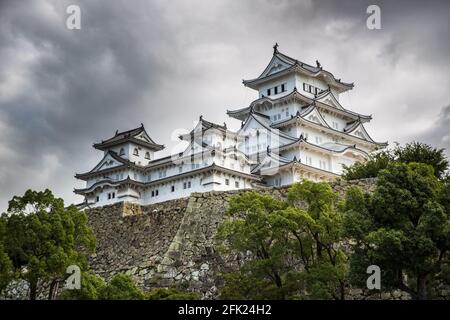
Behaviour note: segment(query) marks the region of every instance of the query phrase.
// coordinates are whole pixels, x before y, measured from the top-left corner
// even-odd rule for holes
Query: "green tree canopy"
[[[229,213],[231,217],[219,227],[218,239],[224,241],[224,245],[228,252],[237,254],[243,258],[239,272],[224,274],[225,286],[221,291],[221,297],[225,299],[278,299],[323,298],[343,299],[346,275],[346,256],[339,246],[341,217],[336,208],[337,195],[333,192],[329,184],[306,181],[291,186],[287,202],[253,192],[248,192],[230,199]]]
[[[3,237],[4,249],[11,261],[15,272],[19,274],[20,278],[25,279],[30,284],[30,299],[35,299],[39,283],[44,282],[50,282],[49,298],[52,298],[57,284],[66,277],[66,270],[69,265],[76,264],[82,269],[87,267],[87,254],[94,251],[95,245],[95,238],[92,230],[88,227],[86,215],[74,206],[65,207],[62,199],[54,197],[49,189],[42,192],[27,190],[22,198],[16,196],[10,201],[7,213],[2,215],[5,236]]]
[[[351,258],[351,267],[352,281],[357,284],[362,285],[366,277],[365,271],[368,266],[374,264],[380,266],[382,273],[382,289],[397,288],[408,292],[418,299],[426,299],[432,292],[431,284],[448,264],[448,251],[450,247],[449,189],[447,185],[437,179],[432,166],[421,163],[390,163],[386,169],[380,171],[375,192],[371,195],[367,194],[356,188],[351,188],[347,193],[345,206],[344,231],[354,242],[354,252]]]
[[[391,150],[384,150],[370,156],[366,162],[362,163],[356,163],[351,166],[344,166],[344,172],[343,177],[348,180],[377,177],[380,171],[387,168],[389,164],[393,162],[410,163],[415,162],[427,164],[433,167],[435,176],[440,179],[444,177],[448,171],[449,162],[445,155],[444,150],[435,148],[427,144],[417,142],[413,142],[402,146],[397,145],[396,147]]]

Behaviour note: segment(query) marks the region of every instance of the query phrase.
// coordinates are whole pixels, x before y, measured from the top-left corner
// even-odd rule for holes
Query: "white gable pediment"
[[[260,78],[262,78],[268,76],[286,69],[290,67],[291,65],[274,56],[272,60],[271,60],[269,64],[261,75]]]
[[[326,127],[330,127],[329,126],[320,113],[315,107],[314,109],[307,114],[308,115],[303,116],[303,118],[311,122],[313,122],[321,125]]]
[[[96,172],[111,168],[116,167],[121,165],[122,163],[115,159],[110,155],[112,154],[106,154],[104,158],[97,164],[91,172]]]
[[[333,94],[329,92],[329,93],[317,100],[318,101],[323,103],[341,110],[345,110]]]
[[[362,124],[360,123],[359,125],[354,128],[351,132],[346,132],[349,134],[356,137],[369,141],[373,142],[372,138],[369,135]]]

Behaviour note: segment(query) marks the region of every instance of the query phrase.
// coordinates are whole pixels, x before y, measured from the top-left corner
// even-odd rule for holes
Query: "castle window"
[[[228,187],[229,183],[229,179],[225,179],[225,185],[227,185]]]
[[[112,199],[111,198],[111,193],[108,193],[108,200]]]
[[[115,196],[115,192],[112,193],[112,197],[114,200]]]
[[[271,94],[271,89],[267,89],[267,96],[270,96]]]
[[[187,184],[185,181],[183,184],[183,189],[186,189],[187,188]]]
[[[175,187],[173,184],[171,187],[171,192],[174,192],[175,191]]]
[[[235,181],[235,187],[238,188],[239,188],[239,182],[237,181]]]
[[[278,94],[278,87],[274,87],[274,94]]]
[[[285,84],[282,84],[281,87],[281,92],[285,92],[286,91],[285,86]]]
[[[158,196],[159,192],[158,188],[157,190],[156,188],[155,195],[156,196]]]
[[[135,148],[133,152],[133,155],[138,156],[139,156],[139,153],[138,148]]]
[[[119,152],[120,157],[121,156],[125,155],[125,151],[124,148],[121,148]]]
[[[150,156],[149,152],[146,152],[145,155],[145,159],[150,159]]]
[[[151,193],[151,197],[154,197],[155,193],[153,190]]]
[[[182,165],[180,165],[179,168],[179,173],[182,173],[183,169]]]
[[[191,181],[189,181],[188,184],[188,188],[191,188]]]
[[[96,202],[99,202],[99,196],[96,196]]]

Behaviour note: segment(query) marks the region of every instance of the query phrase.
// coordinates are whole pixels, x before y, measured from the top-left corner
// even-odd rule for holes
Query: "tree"
[[[245,260],[239,272],[241,276],[257,279],[254,284],[258,292],[263,292],[266,299],[283,299],[291,293],[286,291],[284,282],[287,274],[293,270],[293,266],[286,257],[289,252],[287,233],[283,226],[283,217],[276,212],[286,208],[286,204],[269,196],[261,195],[255,192],[248,192],[230,199],[228,214],[233,218],[226,221],[218,228],[218,239],[226,241],[229,246],[221,248],[228,253],[235,252]],[[243,299],[253,299],[253,296],[246,296],[244,291],[232,293],[237,297]],[[230,288],[236,286],[233,280],[240,277],[236,275],[235,277],[230,276],[226,285]],[[251,256],[250,260],[248,252]]]
[[[103,278],[90,271],[85,271],[87,272],[82,272],[81,279],[81,289],[65,289],[60,293],[59,299],[64,300],[97,300],[101,298],[102,291],[104,292],[107,285]]]
[[[427,164],[433,167],[435,176],[440,179],[444,178],[448,170],[449,162],[445,155],[444,150],[435,148],[427,144],[417,142],[407,143],[404,147],[397,145],[393,150],[384,150],[370,156],[366,162],[362,163],[356,163],[350,166],[344,166],[344,172],[343,177],[347,180],[351,180],[377,177],[380,171],[387,168],[389,164],[393,162],[410,163],[415,162]]]
[[[279,200],[253,192],[249,192],[231,199],[229,211],[231,218],[223,223],[219,228],[218,239],[224,241],[228,250],[243,257],[244,261],[238,272],[224,274],[225,285],[221,292],[221,297],[229,299],[274,299],[325,298],[343,299],[347,272],[346,264],[347,258],[339,243],[341,239],[341,215],[336,209],[337,195],[332,190],[329,184],[305,181],[291,186],[288,197],[289,202]]]
[[[148,300],[197,300],[201,298],[200,294],[193,292],[186,292],[186,291],[174,288],[156,288],[151,290],[145,294],[145,299]]]
[[[439,178],[443,178],[448,168],[449,164],[448,160],[445,155],[444,149],[438,149],[431,146],[427,144],[417,142],[407,143],[404,147],[398,147],[393,150],[393,154],[396,160],[397,161],[408,164],[414,162],[427,164],[433,167],[435,176]]]
[[[0,241],[0,294],[4,290],[12,279],[13,278],[12,273],[12,264],[8,256],[5,252],[2,244]]]
[[[347,180],[354,180],[366,178],[374,178],[378,176],[379,171],[386,168],[390,162],[394,161],[393,155],[387,151],[380,151],[369,156],[368,160],[362,163],[361,162],[357,162],[350,166],[344,165],[344,172],[342,177]]]
[[[16,196],[10,201],[7,213],[2,216],[5,230],[4,244],[5,250],[12,262],[14,270],[18,273],[20,278],[25,279],[30,285],[30,299],[36,299],[38,285],[43,282],[50,283],[49,299],[53,298],[58,285],[66,276],[66,270],[69,265],[76,264],[82,269],[87,268],[87,255],[95,250],[95,236],[87,224],[87,216],[72,205],[66,208],[62,199],[54,197],[49,189],[42,192],[29,190],[21,197]]]
[[[101,290],[99,294],[99,299],[104,300],[143,300],[145,296],[144,292],[136,286],[131,277],[122,273],[117,273],[112,279],[108,285]]]
[[[433,167],[422,163],[392,163],[384,170],[379,173],[376,189],[373,195],[365,194],[360,190],[352,188],[347,192],[345,206],[344,231],[354,242],[353,248],[354,252],[351,258],[351,278],[353,283],[362,285],[367,275],[365,271],[368,266],[374,264],[380,266],[382,273],[382,289],[387,290],[391,288],[400,289],[409,292],[415,299],[426,299],[432,292],[432,283],[448,264],[448,251],[450,247],[449,187],[435,177]]]
[[[289,190],[288,198],[293,208],[285,211],[285,216],[294,223],[290,231],[295,239],[296,251],[305,270],[301,275],[308,293],[312,298],[325,299],[337,299],[344,300],[347,277],[347,257],[341,244],[343,239],[341,230],[342,222],[342,216],[337,207],[338,196],[327,182],[316,183],[309,181],[304,181],[293,185]]]

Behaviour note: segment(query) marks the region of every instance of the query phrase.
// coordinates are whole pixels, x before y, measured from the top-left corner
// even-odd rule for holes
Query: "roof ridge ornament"
[[[294,85],[293,92],[297,92],[297,87],[295,86]]]
[[[275,54],[279,53],[278,49],[278,45],[279,46],[277,42],[276,42],[274,46],[273,47],[273,51],[274,49],[273,53]]]
[[[318,68],[322,68],[320,63],[317,59],[316,61],[316,67]]]

